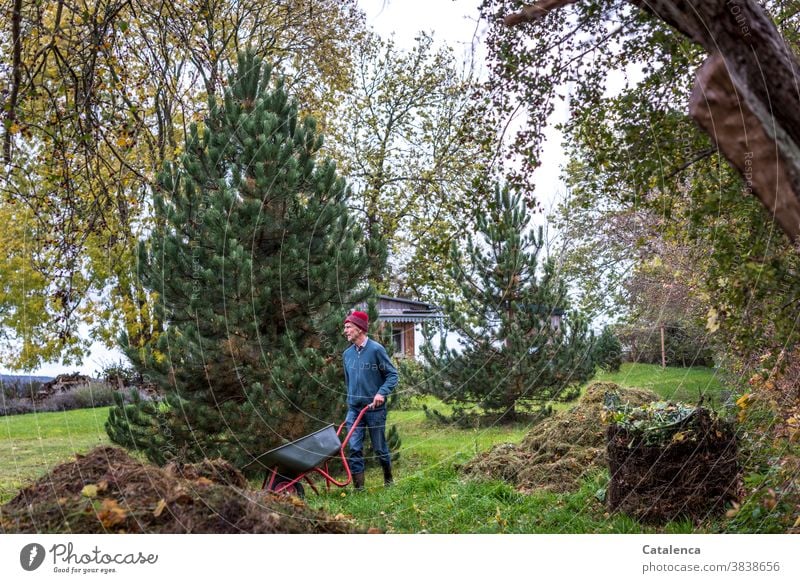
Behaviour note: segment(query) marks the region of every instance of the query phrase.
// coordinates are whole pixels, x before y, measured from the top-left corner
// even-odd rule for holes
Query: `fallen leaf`
[[[112,527],[122,523],[127,519],[127,512],[117,504],[116,500],[112,499],[104,499],[102,503],[100,511],[98,513],[98,517],[105,528]]]
[[[672,438],[672,443],[677,443],[681,442],[686,439],[686,433],[684,432],[676,432]]]
[[[98,486],[94,484],[87,484],[81,491],[81,495],[90,498],[95,498],[98,493]]]
[[[153,512],[153,516],[155,517],[159,517],[167,507],[167,505],[166,501],[162,498],[158,503],[154,511]]]

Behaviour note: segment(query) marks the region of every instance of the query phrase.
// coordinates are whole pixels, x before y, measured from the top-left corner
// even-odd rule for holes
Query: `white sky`
[[[359,0],[367,16],[367,24],[382,36],[387,37],[393,34],[396,42],[400,46],[412,47],[419,31],[432,32],[436,42],[450,44],[457,57],[467,56],[474,47],[480,59],[483,52],[482,41],[485,31],[485,24],[478,24],[478,12],[479,0]],[[556,131],[551,131],[544,148],[541,168],[537,169],[538,197],[547,211],[563,193],[563,183],[559,180],[560,167],[564,160],[561,147],[561,137]],[[63,373],[79,372],[93,376],[106,365],[116,363],[122,359],[121,353],[109,350],[98,344],[94,344],[90,355],[81,366],[63,366],[57,363],[49,363],[28,374],[44,376],[53,376]],[[18,372],[0,368],[1,374],[22,374]]]

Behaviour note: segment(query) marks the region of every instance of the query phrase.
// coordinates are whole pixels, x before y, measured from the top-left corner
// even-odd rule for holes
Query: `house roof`
[[[440,307],[436,305],[414,300],[383,295],[378,295],[378,318],[380,321],[396,323],[416,323],[440,319],[443,318]]]

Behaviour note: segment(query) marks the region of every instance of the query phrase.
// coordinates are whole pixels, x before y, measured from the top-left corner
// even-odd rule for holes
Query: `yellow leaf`
[[[115,500],[111,499],[104,499],[102,503],[100,511],[98,513],[98,517],[105,528],[112,527],[122,523],[126,520],[127,514],[125,510],[119,506]]]
[[[686,438],[686,433],[684,432],[678,432],[672,437],[672,442],[677,443],[684,441]]]
[[[80,495],[90,498],[95,498],[98,493],[98,489],[97,485],[91,484],[84,486]]]
[[[706,327],[709,332],[712,333],[716,332],[720,327],[718,318],[718,314],[717,310],[712,307],[708,312],[707,319]]]
[[[162,498],[158,503],[154,511],[153,512],[153,516],[155,517],[159,517],[167,507],[167,505],[166,501]]]
[[[796,528],[800,527],[800,517],[799,515],[793,526],[795,528]]]

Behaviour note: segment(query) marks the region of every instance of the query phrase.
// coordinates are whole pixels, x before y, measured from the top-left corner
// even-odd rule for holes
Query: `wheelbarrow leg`
[[[277,471],[277,468],[273,468],[271,471],[266,474],[264,480],[262,484],[262,489],[271,489],[273,485]]]
[[[319,492],[315,486],[313,482],[308,475],[304,476],[304,477],[306,481],[314,492],[315,492],[315,494],[319,495]]]

